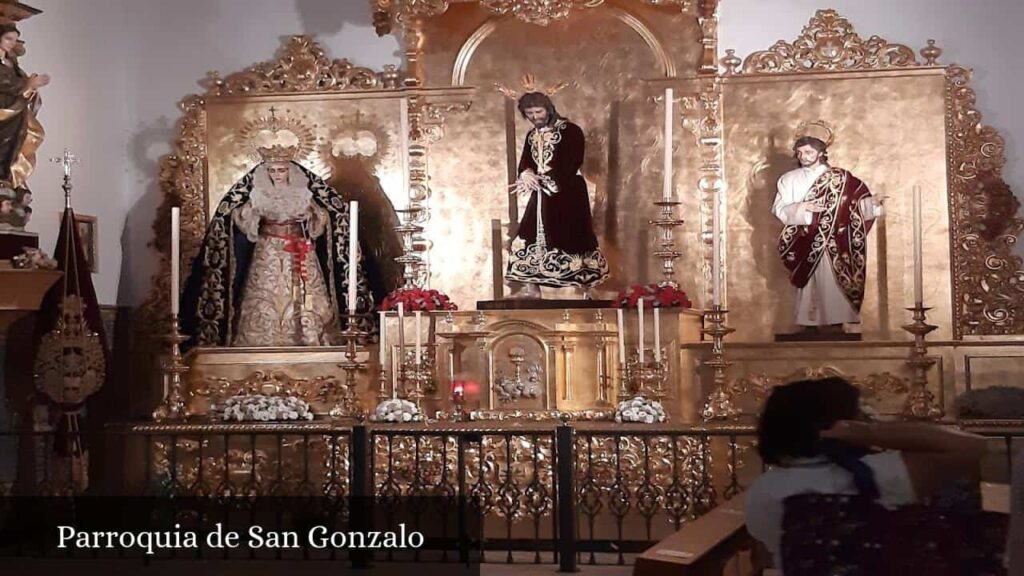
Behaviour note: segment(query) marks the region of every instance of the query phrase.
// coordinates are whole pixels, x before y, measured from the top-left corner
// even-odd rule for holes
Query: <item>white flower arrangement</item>
[[[395,398],[381,402],[376,408],[370,418],[373,422],[404,423],[418,421],[422,421],[422,415],[418,407],[414,403],[407,400]]]
[[[637,396],[631,399],[621,401],[617,407],[614,419],[618,423],[644,423],[649,424],[665,422],[667,418],[666,412],[660,402],[651,400],[641,396]]]
[[[224,421],[244,422],[249,421],[261,422],[299,420],[313,420],[314,416],[308,403],[298,398],[290,396],[284,397],[257,395],[242,395],[228,398],[223,404],[214,407],[214,413],[219,414]]]

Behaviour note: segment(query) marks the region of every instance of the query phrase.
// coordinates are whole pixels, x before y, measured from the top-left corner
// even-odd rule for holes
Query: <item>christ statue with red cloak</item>
[[[882,215],[882,197],[872,195],[865,183],[846,170],[829,165],[827,151],[832,139],[832,130],[821,121],[802,125],[792,151],[801,166],[780,176],[772,212],[785,226],[779,238],[778,249],[783,262],[790,274],[790,281],[798,289],[796,323],[806,331],[843,332],[843,324],[858,324],[865,290],[867,261],[867,239],[874,220]]]

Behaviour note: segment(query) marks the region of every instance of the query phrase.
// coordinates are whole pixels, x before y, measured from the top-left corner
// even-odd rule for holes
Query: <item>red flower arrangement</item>
[[[659,308],[676,307],[692,308],[692,303],[684,292],[668,282],[658,284],[639,284],[631,286],[619,294],[615,302],[615,308],[637,308],[639,300],[643,299],[646,307],[655,307]]]
[[[397,310],[399,303],[403,304],[404,312],[444,310],[458,310],[457,306],[452,302],[448,296],[436,290],[428,290],[417,288],[404,288],[393,291],[381,302],[380,310]]]

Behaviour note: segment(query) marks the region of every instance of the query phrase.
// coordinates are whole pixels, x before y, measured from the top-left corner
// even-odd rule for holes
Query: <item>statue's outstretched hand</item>
[[[27,82],[29,89],[34,90],[40,88],[49,84],[50,80],[50,76],[45,74],[41,75],[32,74],[34,75],[30,76]]]

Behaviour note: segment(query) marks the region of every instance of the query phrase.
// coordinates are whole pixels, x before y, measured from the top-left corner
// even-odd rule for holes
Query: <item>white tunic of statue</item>
[[[830,259],[824,253],[806,286],[798,290],[796,324],[803,326],[816,326],[860,323],[860,317],[846,298],[835,277]],[[820,163],[812,167],[795,169],[784,174],[778,179],[777,192],[771,212],[785,225],[809,226],[812,221],[813,213],[806,211],[801,205],[810,194],[811,189],[819,177],[829,168]],[[882,215],[882,208],[868,198],[861,202],[861,212],[867,218],[876,218]]]
[[[312,194],[303,183],[307,178],[293,165],[289,172],[289,184],[279,187],[273,185],[265,169],[256,170],[250,201],[233,214],[235,225],[255,244],[255,248],[240,307],[237,331],[232,344],[236,346],[313,346],[330,344],[330,336],[336,325],[336,320],[326,284],[315,253],[297,254],[301,245],[322,235],[326,229],[327,215],[312,202]]]

